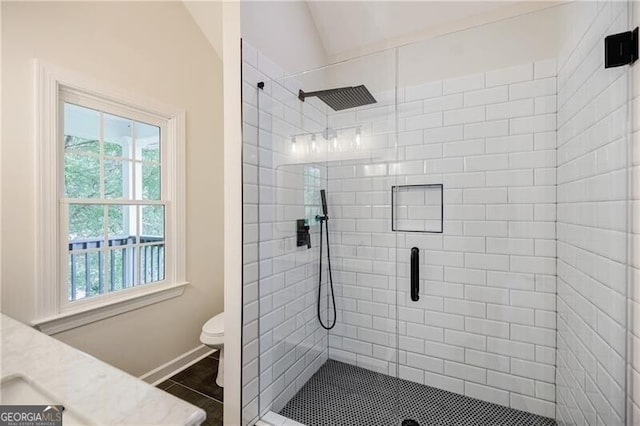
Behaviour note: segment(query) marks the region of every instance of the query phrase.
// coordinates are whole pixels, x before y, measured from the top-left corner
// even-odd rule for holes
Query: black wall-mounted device
[[[309,232],[309,226],[307,223],[306,219],[299,219],[296,221],[297,239],[297,247],[306,246],[311,249],[311,240]]]
[[[415,302],[419,300],[419,248],[414,246],[411,250],[410,263],[410,281],[411,285],[410,290],[410,294],[411,300]]]
[[[629,31],[611,35],[605,37],[605,68],[619,67],[620,66],[633,64],[638,58],[638,26],[633,31]]]

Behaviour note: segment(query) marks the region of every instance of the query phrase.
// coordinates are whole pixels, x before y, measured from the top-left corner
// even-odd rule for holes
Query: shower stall
[[[630,292],[633,270],[631,74],[634,68],[628,65],[605,67],[605,36],[631,31],[631,5],[621,1],[566,3],[291,76],[247,43],[243,43],[243,395],[243,423],[328,425],[575,424],[630,425],[636,406],[630,390],[637,366],[633,358],[634,329],[628,324],[634,303]],[[620,52],[620,44],[607,46],[609,54]],[[609,41],[623,44],[631,33]]]

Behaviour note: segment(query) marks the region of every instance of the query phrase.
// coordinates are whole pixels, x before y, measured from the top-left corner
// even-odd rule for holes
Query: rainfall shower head
[[[337,111],[372,104],[377,102],[375,99],[364,85],[354,86],[311,92],[305,92],[300,89],[298,97],[302,102],[308,97],[317,97],[324,102],[335,111]]]

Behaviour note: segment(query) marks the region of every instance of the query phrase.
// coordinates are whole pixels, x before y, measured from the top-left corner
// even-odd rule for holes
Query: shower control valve
[[[299,219],[296,221],[297,229],[297,244],[296,242],[297,247],[306,246],[311,249],[311,239],[309,231],[310,228],[308,224],[306,219]]]

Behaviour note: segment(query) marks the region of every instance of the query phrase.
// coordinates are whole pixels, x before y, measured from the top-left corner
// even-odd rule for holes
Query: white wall
[[[209,41],[220,58],[222,58],[223,46],[222,36],[223,28],[222,16],[223,12],[222,2],[214,1],[183,1],[184,5],[205,36]]]
[[[35,58],[137,94],[185,109],[187,113],[187,277],[191,284],[180,297],[58,334],[57,338],[93,355],[134,375],[140,375],[198,346],[201,327],[206,320],[223,309],[222,184],[222,100],[221,61],[180,2],[115,3],[51,2],[3,2],[2,7],[2,122],[2,195],[2,311],[24,322],[34,319],[35,250],[37,242],[34,229],[35,217],[34,64]]]
[[[323,66],[327,64],[327,57],[306,3],[302,1],[243,1],[241,6],[242,22],[242,38],[284,69],[289,74],[293,74]]]
[[[629,67],[605,69],[602,46],[605,35],[629,30],[627,2],[610,1],[602,3],[576,3],[569,42],[559,60],[558,87],[558,167],[557,171],[558,197],[557,242],[558,288],[557,417],[559,424],[624,424],[625,408],[626,295],[627,231],[627,176],[628,148],[627,130]]]

